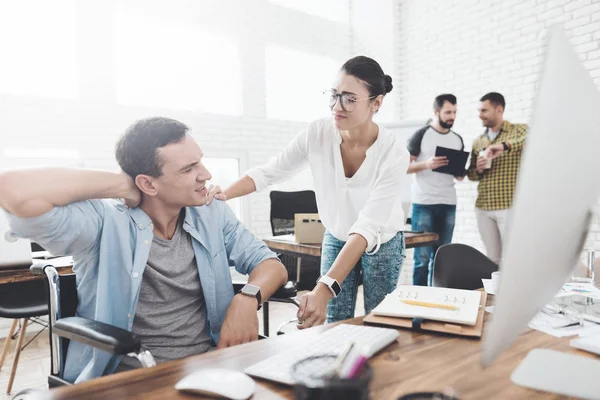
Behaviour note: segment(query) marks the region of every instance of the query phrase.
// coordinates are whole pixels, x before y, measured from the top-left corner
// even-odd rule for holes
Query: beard
[[[449,129],[453,126],[454,122],[454,120],[443,121],[442,119],[439,119],[439,123],[441,127],[445,129]]]
[[[487,119],[486,120],[482,120],[482,125],[485,127],[493,127],[495,125],[495,121],[494,121]]]

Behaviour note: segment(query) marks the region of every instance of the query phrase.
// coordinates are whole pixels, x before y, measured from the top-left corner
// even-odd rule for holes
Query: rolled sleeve
[[[377,245],[377,236],[392,232],[383,232],[384,228],[394,225],[390,220],[400,197],[407,178],[406,172],[408,168],[410,157],[408,150],[404,148],[393,148],[386,156],[386,161],[378,177],[374,188],[370,195],[366,204],[359,212],[357,220],[350,229],[349,234],[359,234],[364,237],[367,242],[367,252]],[[404,222],[400,221],[397,225],[402,226]]]
[[[222,202],[215,202],[223,208],[223,231],[225,247],[230,265],[234,266],[239,273],[247,275],[251,273],[254,268],[262,262],[268,259],[278,259],[276,254],[269,249],[264,242],[256,238],[237,218],[228,205]]]
[[[39,244],[54,255],[74,255],[85,251],[96,243],[101,232],[104,212],[103,202],[99,200],[89,200],[74,203],[64,206],[56,207],[44,214],[37,217],[27,218],[20,217],[7,213],[9,224],[13,233],[17,236],[29,239]]]
[[[367,241],[367,245],[366,250],[369,251],[375,247],[377,243],[377,238],[376,234],[378,225],[376,221],[368,221],[364,214],[360,214],[358,220],[352,227],[349,234],[359,234]]]
[[[507,141],[510,146],[510,152],[522,151],[524,147],[527,134],[528,130],[528,126],[525,124],[514,124],[515,132],[514,137]]]
[[[299,172],[308,165],[309,132],[314,128],[312,123],[308,130],[303,131],[294,138],[276,158],[263,165],[248,170],[245,174],[253,180],[258,193],[271,185],[282,182]]]

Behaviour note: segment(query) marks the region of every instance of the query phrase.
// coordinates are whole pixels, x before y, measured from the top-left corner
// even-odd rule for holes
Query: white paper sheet
[[[485,292],[489,294],[495,295],[496,293],[494,288],[492,284],[492,280],[490,279],[482,279],[482,280],[484,287]]]

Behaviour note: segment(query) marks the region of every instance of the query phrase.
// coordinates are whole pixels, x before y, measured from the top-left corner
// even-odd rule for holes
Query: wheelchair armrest
[[[52,333],[65,338],[88,345],[113,354],[120,355],[125,355],[129,353],[139,353],[141,346],[140,340],[131,332],[108,324],[79,317],[70,317],[59,319],[52,328]]]
[[[44,271],[46,267],[55,267],[51,264],[43,263],[35,263],[31,265],[29,269],[31,273],[35,275],[39,275],[43,276],[44,275]]]

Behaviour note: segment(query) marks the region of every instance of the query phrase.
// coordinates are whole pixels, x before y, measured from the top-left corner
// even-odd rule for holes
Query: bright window
[[[267,117],[276,119],[302,121],[308,121],[329,115],[329,110],[322,94],[325,90],[330,89],[340,65],[329,57],[292,50],[276,46],[267,46],[265,54],[266,60],[266,99]]]
[[[202,31],[185,21],[144,15],[142,12],[118,3],[115,24],[114,40],[116,89],[118,103],[126,105],[178,109],[228,115],[242,115],[241,72],[237,45],[233,40],[224,36]]]
[[[16,95],[65,98],[77,98],[77,93],[76,24],[76,15],[77,5],[75,0],[14,0],[0,2],[0,48],[2,52],[2,60],[0,64],[0,92]]]
[[[80,157],[78,149],[36,149],[14,148],[5,148],[0,153],[0,170],[27,168],[42,166],[46,167],[50,166],[71,167],[83,167],[83,162]]]
[[[269,0],[270,2],[284,7],[293,9],[312,15],[318,16],[333,22],[349,23],[349,4],[348,0]]]

